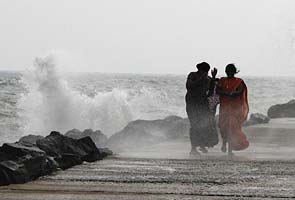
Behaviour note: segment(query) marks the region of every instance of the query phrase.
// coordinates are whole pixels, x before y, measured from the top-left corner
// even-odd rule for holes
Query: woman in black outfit
[[[203,153],[207,153],[208,151],[205,147],[212,147],[218,143],[218,137],[217,133],[215,120],[209,108],[208,98],[208,94],[213,94],[209,91],[214,83],[216,74],[217,74],[217,69],[211,70],[212,78],[208,76],[208,71],[210,70],[210,66],[207,62],[203,62],[196,65],[198,72],[192,72],[188,75],[186,85],[187,93],[185,97],[186,103],[186,110],[190,123],[190,130],[191,150],[190,154],[194,155],[198,155],[200,154],[196,147],[200,147],[200,149]]]

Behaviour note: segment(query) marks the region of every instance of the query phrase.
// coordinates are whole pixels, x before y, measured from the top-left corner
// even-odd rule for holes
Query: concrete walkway
[[[56,199],[69,199],[73,200],[88,199],[206,199],[236,199],[236,197],[248,199],[295,198],[295,161],[290,161],[274,156],[270,160],[252,157],[253,149],[237,154],[232,160],[220,153],[218,148],[212,150],[208,155],[199,157],[188,157],[186,149],[187,141],[177,141],[179,142],[167,143],[144,149],[140,152],[136,152],[129,154],[116,155],[107,159],[93,163],[85,163],[65,171],[60,171],[54,174],[26,184],[5,186],[0,188],[0,199],[15,200]],[[268,152],[267,147],[259,147]],[[183,153],[185,153],[185,157],[180,159]],[[169,153],[162,150],[169,149]],[[163,159],[166,155],[168,158]]]
[[[188,156],[189,148],[189,140],[172,141],[147,147],[134,151],[124,152],[94,163],[87,163],[51,175],[26,184],[0,187],[0,200],[52,200],[117,199],[218,199],[274,199],[295,198],[295,150],[293,138],[295,134],[294,128],[285,126],[275,127],[271,125],[251,127],[245,130],[251,141],[251,146],[247,150],[237,153],[232,159],[220,152],[220,146],[210,149],[208,154],[197,157]],[[280,139],[279,144],[274,142]]]

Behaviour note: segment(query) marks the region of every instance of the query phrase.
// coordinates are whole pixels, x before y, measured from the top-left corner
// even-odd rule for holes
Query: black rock
[[[38,177],[51,173],[57,169],[57,168],[48,158],[45,152],[36,147],[28,147],[18,143],[5,143],[0,149],[1,160],[0,161],[0,173],[2,177],[0,180],[0,185],[16,183],[23,183],[32,180],[36,179]]]
[[[24,164],[19,164],[14,161],[8,160],[6,161],[4,161],[0,162],[0,186],[5,185],[14,184],[18,184],[27,182],[31,180],[25,168]]]
[[[65,133],[66,136],[75,139],[80,139],[84,137],[89,136],[94,142],[98,148],[100,148],[105,147],[108,139],[106,135],[105,135],[100,131],[98,130],[94,131],[91,129],[85,129],[82,133],[80,130],[76,129],[73,129]]]
[[[182,119],[184,118],[177,117],[179,118],[174,118],[176,117],[172,116],[164,119],[165,123],[166,122],[164,127],[165,133],[168,139],[176,139],[184,137],[189,135],[190,124],[188,118]]]
[[[113,153],[109,148],[101,148],[99,149],[101,153],[104,157],[114,154]]]
[[[103,155],[101,150],[97,148],[95,144],[91,138],[89,137],[85,137],[78,140],[79,145],[86,153],[86,155],[82,156],[82,159],[83,161],[92,162],[103,159],[106,155]]]
[[[47,153],[47,155],[52,156],[57,163],[61,169],[66,169],[75,165],[81,164],[84,161],[91,162],[102,159],[105,157],[96,146],[90,137],[85,137],[78,140],[68,137],[63,135],[58,132],[51,132],[51,134],[43,139],[37,140],[37,145],[39,148]]]
[[[158,143],[162,141],[180,138],[188,135],[190,125],[188,119],[184,119],[180,117],[176,116],[170,116],[164,119],[154,120],[138,120],[130,122],[124,129],[111,136],[108,141],[107,146],[111,148],[112,150],[116,151],[120,151],[126,149],[136,148],[141,147],[146,145]]]
[[[19,143],[26,146],[37,146],[36,143],[37,140],[45,138],[43,136],[35,135],[26,135],[28,136],[21,137],[18,142]]]
[[[14,160],[14,161],[18,160],[24,156],[25,156],[29,155],[33,157],[36,156],[44,156],[46,155],[45,152],[36,147],[28,147],[18,143],[4,143],[0,149],[0,154],[4,156],[1,156],[0,161],[7,160]]]
[[[54,157],[54,159],[58,164],[59,168],[61,168],[63,170],[67,169],[76,165],[82,164],[83,162],[83,160],[82,160],[80,155],[77,154],[63,153],[57,157]]]
[[[149,132],[147,130],[144,126],[145,124],[143,120],[138,120],[128,124],[123,130],[111,136],[108,141],[107,146],[111,148],[112,150],[117,151],[117,152],[127,148],[129,149],[142,147],[142,146],[154,143],[157,141],[153,135]]]
[[[42,139],[36,141],[37,145],[39,148],[47,153],[47,155],[54,157],[58,157],[62,155],[63,154],[74,154],[79,155],[86,154],[84,151],[77,147],[78,143],[76,142],[78,141],[71,138],[67,137],[63,135],[58,132],[53,131],[49,135]]]
[[[267,113],[269,118],[294,118],[295,116],[295,100],[292,100],[287,103],[283,104],[280,104],[274,105],[269,108]]]
[[[260,113],[253,113],[252,115],[251,113],[249,120],[244,123],[244,126],[249,126],[259,124],[268,123],[270,120],[270,118]]]
[[[5,143],[0,148],[0,185],[24,183],[35,179],[41,176],[50,174],[59,168],[66,169],[75,165],[80,164],[84,161],[91,162],[99,160],[112,153],[109,149],[98,149],[90,137],[85,137],[77,140],[65,136],[57,132],[51,132],[51,134],[45,138],[41,136],[32,136],[32,135],[21,138],[17,143]]]

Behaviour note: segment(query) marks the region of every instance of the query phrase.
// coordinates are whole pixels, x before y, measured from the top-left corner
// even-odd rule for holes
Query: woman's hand
[[[217,74],[218,71],[215,67],[212,71],[211,69],[211,74],[212,78],[215,78]]]

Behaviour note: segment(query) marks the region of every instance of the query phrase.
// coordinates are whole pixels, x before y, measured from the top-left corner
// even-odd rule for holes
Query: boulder
[[[101,148],[99,149],[101,153],[103,156],[104,157],[114,154],[113,153],[109,148]]]
[[[78,140],[77,141],[79,145],[79,148],[83,149],[84,152],[86,152],[86,155],[84,155],[81,157],[83,161],[90,162],[92,162],[103,159],[105,157],[112,154],[112,153],[109,149],[109,153],[105,154],[106,150],[102,149],[98,149],[92,139],[88,136],[83,138],[82,138]]]
[[[124,129],[116,133],[109,138],[107,145],[110,148],[115,151],[121,151],[125,149],[136,148],[142,147],[142,146],[156,143],[167,140],[175,139],[187,136],[189,132],[189,127],[190,127],[188,119],[184,119],[180,117],[176,116],[170,116],[164,119],[154,120],[138,120],[130,122]]]
[[[84,137],[89,136],[94,142],[98,148],[100,148],[105,147],[108,139],[106,135],[105,135],[100,131],[98,130],[94,131],[91,129],[85,129],[82,133],[80,130],[76,129],[73,129],[65,133],[66,136],[75,139],[80,139]]]
[[[31,180],[25,168],[24,164],[18,164],[17,162],[9,160],[5,161],[0,162],[0,186],[12,184],[18,184],[25,183]]]
[[[252,115],[251,113],[249,120],[244,123],[244,126],[249,126],[259,124],[268,123],[270,120],[271,119],[267,116],[260,113],[253,113]]]
[[[269,118],[294,118],[295,116],[295,100],[292,100],[287,103],[283,104],[280,104],[274,105],[269,108],[267,113]]]
[[[171,116],[164,119],[165,123],[165,133],[168,139],[175,139],[184,137],[189,135],[190,124],[188,118],[186,118],[184,119],[179,117],[175,118],[174,116]]]
[[[59,133],[60,132],[53,131],[49,135],[42,139],[36,141],[37,145],[39,148],[47,153],[47,155],[54,157],[58,157],[62,155],[63,154],[70,154],[68,153],[80,155],[84,153],[86,153],[79,148],[77,148],[77,140],[67,137]]]
[[[107,146],[111,149],[117,152],[123,150],[127,148],[129,149],[138,148],[144,145],[147,145],[156,142],[156,140],[154,136],[149,132],[141,125],[142,121],[143,120],[138,120],[128,124],[123,130],[111,136],[108,141]]]
[[[45,152],[36,147],[28,147],[23,145],[19,143],[5,143],[0,149],[0,153],[1,157],[0,162],[0,185],[23,183],[32,180],[36,179],[37,177],[45,175],[51,173],[57,169],[57,166],[52,162],[48,158]]]
[[[25,146],[37,146],[36,143],[37,140],[45,138],[43,136],[37,135],[26,135],[28,136],[24,136],[19,139],[18,143],[19,143]]]
[[[21,138],[17,143],[5,143],[0,148],[0,185],[23,183],[33,180],[41,176],[50,174],[59,168],[66,169],[75,165],[80,164],[84,161],[91,162],[99,160],[113,153],[108,149],[98,149],[90,137],[85,137],[76,140],[65,136],[57,132],[51,132],[50,136],[45,137],[32,135]]]
[[[75,165],[81,164],[84,161],[91,162],[102,159],[105,157],[96,146],[90,137],[85,137],[78,140],[68,137],[63,135],[58,132],[53,131],[51,134],[43,139],[37,140],[37,145],[39,148],[47,153],[47,155],[52,156],[58,164],[61,169],[66,169]]]

